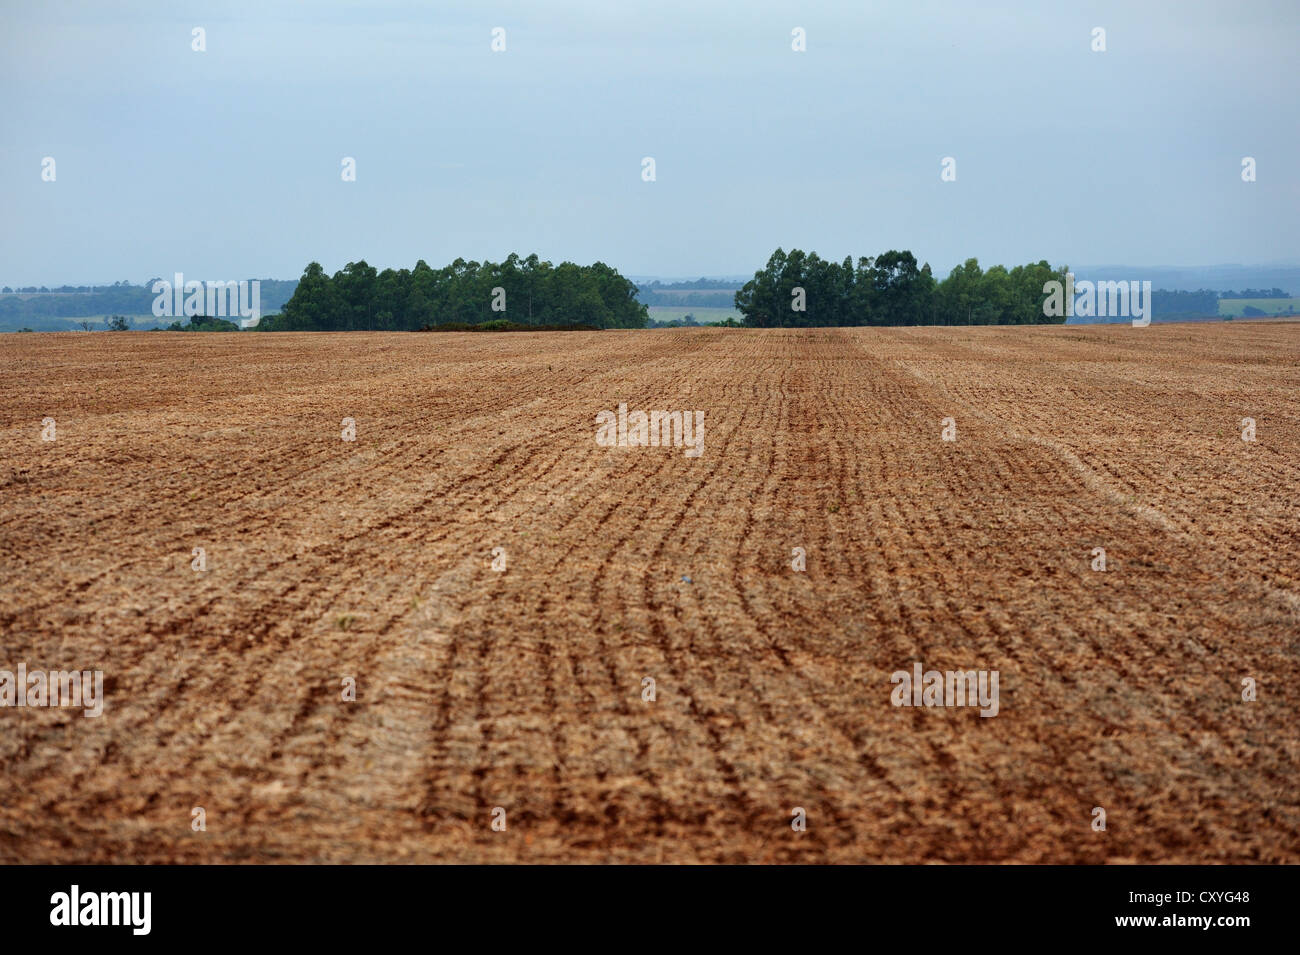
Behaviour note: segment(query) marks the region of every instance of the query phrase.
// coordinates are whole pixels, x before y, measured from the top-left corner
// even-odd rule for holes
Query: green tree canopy
[[[910,251],[889,250],[875,257],[846,258],[839,264],[796,249],[787,253],[778,247],[763,268],[735,294],[735,305],[749,327],[888,325],[1017,324],[1060,323],[1064,318],[1044,315],[1044,283],[1054,280],[1064,283],[1066,267],[1052,269],[1045,260],[1009,270],[1000,264],[984,272],[974,257],[954,269],[944,281],[936,281],[928,264],[920,264]]]
[[[648,309],[637,300],[637,286],[605,263],[582,266],[567,261],[555,266],[533,254],[524,259],[513,252],[501,263],[467,261],[460,258],[438,270],[419,259],[412,269],[378,271],[363,260],[350,263],[330,277],[316,261],[307,266],[295,292],[279,317],[258,327],[269,330],[415,330],[425,326],[454,323],[479,324],[500,319],[526,325],[583,323],[605,328],[640,328],[648,323]]]

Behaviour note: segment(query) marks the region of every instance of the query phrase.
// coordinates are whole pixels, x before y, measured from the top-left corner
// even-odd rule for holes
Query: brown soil
[[[0,669],[103,669],[108,702],[100,719],[70,709],[0,708],[0,862],[597,861],[1300,862],[1300,324],[1235,322],[1229,325],[848,330],[699,330],[554,334],[6,334],[0,346]],[[1001,712],[891,706],[890,673],[912,667],[998,670]],[[598,447],[595,414],[628,407],[704,411],[704,450]],[[206,809],[207,832],[191,831],[191,808]],[[792,547],[806,548],[807,572],[791,570]],[[345,676],[357,679],[357,702],[340,700]],[[1257,442],[1240,439],[1243,417],[1257,420]],[[191,570],[192,547],[206,548],[207,571]],[[807,810],[807,832],[791,830],[792,808]],[[1106,548],[1108,571],[1090,569],[1094,547]],[[945,417],[956,419],[957,441],[939,440]],[[356,441],[341,440],[342,418],[356,419]],[[492,571],[494,547],[506,548],[507,571]],[[1258,700],[1242,701],[1242,679],[1256,680]],[[507,830],[491,829],[493,807],[506,809]],[[1093,807],[1106,809],[1107,831],[1093,831]],[[56,419],[56,440],[41,441],[43,418]],[[656,680],[656,701],[641,700],[644,677]]]

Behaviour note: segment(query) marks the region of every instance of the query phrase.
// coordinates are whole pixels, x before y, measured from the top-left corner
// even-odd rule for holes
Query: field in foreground
[[[0,861],[1013,861],[1300,862],[1300,324],[726,331],[722,330],[491,335],[92,334],[3,336],[0,352],[0,669],[103,669],[108,701],[99,719],[66,709],[0,708]],[[892,707],[890,674],[919,662],[927,668],[998,670],[1001,709]],[[704,450],[598,447],[596,414],[628,408],[704,411]],[[1241,440],[1241,418],[1256,420],[1257,441]],[[807,810],[807,832],[791,830],[793,808]],[[341,701],[343,678],[356,678],[356,702]],[[206,832],[191,831],[193,808],[206,810]],[[954,418],[957,441],[941,441],[942,419]],[[806,572],[791,569],[794,547],[806,549]],[[506,831],[491,829],[494,807],[505,809]]]

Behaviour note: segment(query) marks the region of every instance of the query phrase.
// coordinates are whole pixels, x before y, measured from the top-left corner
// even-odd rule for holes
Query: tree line
[[[672,282],[663,282],[657,279],[641,283],[639,287],[644,291],[670,290],[668,291],[719,290],[729,291],[735,289],[735,282],[729,279],[713,279],[702,277],[698,279]]]
[[[0,326],[23,323],[53,329],[65,330],[67,323],[59,319],[98,318],[102,316],[117,315],[142,317],[151,315],[156,295],[152,290],[156,279],[151,279],[142,285],[118,282],[108,286],[82,287],[66,286],[23,298],[13,295],[0,296]],[[264,310],[278,310],[290,298],[296,283],[292,280],[260,279],[261,300]],[[18,293],[25,294],[32,289],[17,289]]]
[[[1152,315],[1166,319],[1214,317],[1218,315],[1219,293],[1212,290],[1203,289],[1195,291],[1179,290],[1155,290],[1152,295]]]
[[[1234,299],[1238,298],[1253,299],[1292,298],[1289,293],[1277,287],[1266,290],[1246,288],[1239,292],[1231,290],[1225,291],[1217,294],[1219,298],[1228,299]]]
[[[716,307],[730,308],[739,282],[734,280],[701,278],[693,281],[664,282],[653,280],[639,284],[638,300],[649,306],[704,308]]]
[[[421,260],[411,269],[378,271],[364,261],[350,263],[330,277],[318,262],[309,263],[281,314],[269,316],[258,325],[258,330],[414,330],[448,324],[477,325],[502,319],[525,325],[585,324],[599,328],[640,328],[648,323],[647,307],[636,300],[637,286],[605,263],[582,266],[566,261],[557,266],[533,254],[524,259],[512,252],[502,263],[466,261],[460,258],[438,270]]]
[[[710,290],[661,291],[641,286],[638,293],[638,300],[648,306],[699,308],[731,308],[737,283],[729,282],[726,289]]]
[[[762,269],[735,294],[734,301],[748,327],[774,327],[1062,323],[1064,318],[1044,315],[1045,283],[1053,280],[1065,283],[1066,267],[1052,268],[1045,260],[1009,269],[999,265],[983,271],[974,257],[952,270],[947,278],[936,282],[928,263],[920,266],[912,252],[891,250],[875,257],[845,258],[840,264],[797,249],[787,253],[778,248]]]

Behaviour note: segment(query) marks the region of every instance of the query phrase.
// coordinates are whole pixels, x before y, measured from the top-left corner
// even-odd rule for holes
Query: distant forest
[[[1044,281],[1063,278],[1063,268],[1051,269],[1045,261],[1009,269],[999,265],[985,270],[971,258],[940,281],[908,251],[835,263],[811,253],[777,251],[750,282],[703,278],[694,281],[633,283],[604,263],[582,266],[510,254],[503,263],[457,261],[437,270],[420,261],[411,269],[378,271],[361,260],[329,276],[318,263],[310,263],[300,280],[261,280],[261,330],[397,330],[506,321],[524,325],[587,325],[612,329],[697,323],[681,314],[690,309],[739,309],[749,326],[976,324],[1031,324],[1060,321],[1043,317]],[[126,316],[128,327],[167,327],[172,318],[154,319],[151,280],[142,286],[123,281],[104,286],[0,287],[0,331],[110,327],[110,316]],[[1220,317],[1220,300],[1246,300],[1234,313],[1250,317],[1292,308],[1289,294],[1279,287],[1235,291],[1154,289],[1151,315],[1161,321]],[[200,317],[185,330],[230,330],[230,323]],[[649,322],[647,306],[669,309],[671,321]],[[804,289],[804,311],[792,310],[794,288]],[[1141,277],[1144,271],[1115,268],[1114,277]]]
[[[641,328],[649,322],[646,306],[637,300],[635,284],[602,262],[583,267],[567,261],[555,266],[533,254],[524,259],[513,253],[500,263],[458,260],[437,270],[420,260],[412,269],[378,271],[364,261],[351,263],[330,277],[316,261],[309,264],[281,314],[263,318],[258,330],[415,330],[447,324],[475,325],[503,319],[523,325],[583,324],[601,328]]]
[[[656,280],[639,284],[638,300],[649,306],[703,308],[729,308],[733,306],[734,292],[740,283],[732,280],[701,278],[697,280],[665,283]]]
[[[999,265],[983,271],[974,257],[954,269],[946,279],[936,282],[928,264],[919,265],[912,252],[891,250],[875,257],[860,257],[855,264],[849,256],[840,264],[797,249],[787,253],[778,248],[765,266],[735,294],[735,307],[744,315],[744,325],[756,327],[861,326],[1064,323],[1064,316],[1053,318],[1044,315],[1044,283],[1055,280],[1065,283],[1066,267],[1054,269],[1045,261],[1008,269]]]
[[[13,289],[6,287],[0,291],[0,329],[22,325],[40,329],[64,330],[77,319],[111,315],[148,316],[149,321],[164,324],[172,319],[155,320],[151,314],[156,296],[152,290],[155,279],[151,279],[143,285],[133,285],[124,281],[105,286],[67,286],[51,289],[45,287]],[[262,279],[260,288],[262,310],[266,312],[278,310],[289,298],[297,283],[292,280]]]
[[[1247,288],[1239,292],[1229,290],[1218,294],[1218,298],[1229,299],[1279,299],[1291,297],[1289,293],[1279,288],[1275,287],[1268,290]]]
[[[1045,260],[1009,269],[998,264],[984,271],[973,257],[952,270],[946,278],[936,281],[928,264],[919,264],[911,251],[888,251],[876,257],[846,258],[840,264],[797,249],[787,253],[778,248],[765,267],[735,293],[734,304],[744,317],[744,325],[756,327],[796,327],[856,325],[929,325],[1065,323],[1066,317],[1044,315],[1044,283],[1054,280],[1064,284],[1067,267],[1052,268]],[[1151,316],[1165,320],[1218,317],[1220,298],[1288,299],[1288,293],[1279,288],[1237,292],[1152,290]],[[1257,308],[1246,308],[1245,315],[1266,314]],[[1096,318],[1089,321],[1129,321],[1122,319]],[[796,289],[804,290],[800,301]]]

